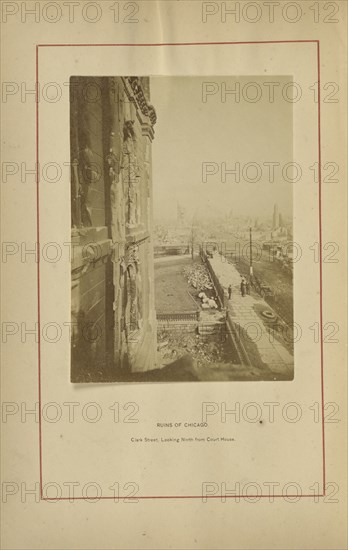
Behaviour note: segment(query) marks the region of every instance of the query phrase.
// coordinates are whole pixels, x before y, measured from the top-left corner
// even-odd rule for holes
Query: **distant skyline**
[[[260,102],[246,102],[242,95],[238,104],[233,96],[226,95],[226,102],[221,101],[221,88],[231,89],[237,85],[241,89],[253,81],[260,90],[268,90],[267,83],[276,81],[284,84],[292,81],[291,76],[252,76],[238,77],[150,77],[151,101],[156,110],[157,118],[152,153],[153,162],[154,218],[176,216],[177,203],[182,204],[192,216],[197,212],[207,212],[221,216],[232,210],[236,215],[263,216],[272,216],[274,203],[278,203],[280,211],[286,216],[292,215],[292,184],[283,181],[282,168],[293,160],[292,134],[292,104],[284,100],[281,94],[276,95],[273,103],[269,101],[269,94],[263,93]],[[206,97],[206,103],[202,99],[202,87],[207,83],[218,92]],[[272,161],[280,164],[274,167],[274,183],[269,183],[270,165]],[[236,176],[227,173],[237,166],[239,162],[240,182],[236,182]],[[253,183],[246,181],[260,175],[259,181]],[[222,181],[224,168],[226,172],[226,182]],[[255,168],[252,163],[256,163],[260,168]],[[208,171],[217,172],[209,176]]]
[[[201,216],[193,213],[187,209],[184,213],[184,220],[190,222],[196,219],[199,221],[208,221],[210,220],[215,221],[227,219],[230,221],[230,219],[238,221],[241,220],[245,221],[252,220],[253,224],[256,220],[260,223],[272,223],[273,219],[273,210],[271,210],[269,214],[252,216],[247,214],[238,214],[233,211],[228,211],[224,212],[220,211],[210,212],[204,211]],[[153,217],[155,222],[174,222],[178,219],[176,211],[172,213],[174,214],[170,216],[159,213]],[[280,214],[286,223],[292,223],[292,216],[281,211]]]

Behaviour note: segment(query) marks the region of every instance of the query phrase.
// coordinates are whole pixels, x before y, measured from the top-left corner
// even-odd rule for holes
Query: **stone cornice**
[[[147,136],[152,140],[154,136],[154,131],[153,126],[155,125],[157,118],[156,112],[154,108],[147,100],[139,77],[124,77],[123,80],[128,98],[135,103],[138,109],[137,115],[142,127],[142,133]]]
[[[138,105],[141,111],[144,115],[149,117],[152,125],[156,124],[157,117],[156,112],[153,106],[149,104],[145,96],[141,83],[140,79],[137,77],[127,77],[127,79],[130,84],[132,89]]]

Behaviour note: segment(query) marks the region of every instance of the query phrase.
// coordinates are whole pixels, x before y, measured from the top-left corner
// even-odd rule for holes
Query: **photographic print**
[[[265,381],[285,381],[294,379],[294,342],[296,338],[293,305],[293,284],[296,247],[293,241],[293,187],[297,179],[297,167],[293,160],[293,85],[291,75],[211,77],[161,76],[70,77],[71,220],[73,251],[71,278],[72,330],[71,355],[71,381],[76,383],[97,382]]]
[[[346,550],[346,434],[344,419],[347,345],[346,282],[346,131],[347,3],[342,1],[139,0],[53,1],[12,0],[1,3],[3,81],[2,86],[2,275],[2,399],[2,548],[9,550],[223,549],[238,550]]]

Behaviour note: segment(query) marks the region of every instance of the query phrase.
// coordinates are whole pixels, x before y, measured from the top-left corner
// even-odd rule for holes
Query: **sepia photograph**
[[[70,81],[71,222],[73,252],[71,279],[71,383],[106,382],[285,381],[294,380],[294,345],[296,334],[293,306],[293,285],[296,248],[293,238],[293,187],[297,180],[297,167],[293,160],[293,97],[292,77],[284,75],[202,76],[71,76]]]
[[[3,81],[2,86],[2,302],[2,496],[1,537],[3,550],[174,550],[266,550],[347,550],[346,433],[343,413],[346,409],[347,309],[346,279],[347,107],[345,100],[347,65],[347,1],[190,0],[98,0],[90,2],[13,0],[1,3]]]

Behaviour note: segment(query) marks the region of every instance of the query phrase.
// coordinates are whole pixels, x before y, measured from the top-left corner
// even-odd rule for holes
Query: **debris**
[[[161,349],[167,346],[168,346],[169,342],[168,340],[160,342],[158,344],[158,349]]]
[[[187,279],[190,284],[195,288],[200,291],[207,289],[213,289],[213,285],[211,281],[208,269],[202,264],[195,264],[189,267],[185,267],[183,270],[184,275]]]

